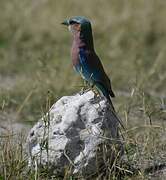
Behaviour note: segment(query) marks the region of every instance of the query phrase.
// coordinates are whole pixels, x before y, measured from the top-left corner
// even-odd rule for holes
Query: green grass
[[[165,142],[163,142],[165,127],[165,116],[166,112],[165,108],[166,98],[165,94],[166,84],[166,73],[165,69],[166,49],[165,45],[166,39],[166,25],[165,21],[166,11],[166,2],[162,0],[137,0],[133,1],[129,0],[107,0],[103,1],[99,0],[83,1],[70,0],[70,1],[63,0],[59,1],[45,0],[38,1],[26,0],[18,1],[0,0],[0,114],[11,113],[17,114],[17,121],[23,122],[31,122],[33,125],[41,115],[42,110],[45,105],[46,98],[48,91],[51,93],[51,104],[64,95],[70,95],[79,91],[83,83],[81,79],[74,71],[71,64],[70,52],[71,40],[71,36],[65,27],[59,25],[65,18],[76,15],[84,15],[91,19],[93,28],[96,51],[101,59],[106,70],[112,81],[112,85],[117,97],[113,100],[117,110],[127,128],[125,135],[127,142],[126,146],[128,150],[128,155],[132,165],[135,163],[139,165],[143,160],[147,162],[159,162],[164,158]],[[137,178],[144,178],[143,165]],[[20,157],[22,173],[26,167],[21,164],[26,159]],[[1,172],[2,179],[6,176]],[[0,149],[4,152],[3,145]],[[15,148],[12,145],[13,154]],[[152,127],[149,125],[152,120]],[[20,173],[15,170],[13,173]],[[6,159],[6,164],[9,160],[10,159]],[[14,161],[15,155],[12,156]],[[5,167],[9,168],[11,165]],[[2,164],[1,158],[0,164]]]

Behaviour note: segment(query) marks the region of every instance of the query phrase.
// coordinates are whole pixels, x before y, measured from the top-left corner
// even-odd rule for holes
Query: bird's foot
[[[90,87],[88,86],[89,84],[85,79],[83,82],[83,85],[80,92],[78,93],[81,95],[82,95],[90,90],[91,89],[87,87]]]
[[[99,96],[100,98],[100,95],[98,91],[92,88],[93,89],[91,89],[94,94],[94,99],[98,98]]]
[[[80,96],[84,94],[85,89],[83,88],[81,88],[81,91],[79,93]]]
[[[82,90],[79,92],[80,96],[89,91],[91,89],[87,88],[89,89],[85,89],[84,87],[80,89]]]
[[[101,97],[99,93],[96,89],[90,88],[90,89],[94,94],[94,96],[91,100],[92,103],[98,103],[100,101],[100,97]]]

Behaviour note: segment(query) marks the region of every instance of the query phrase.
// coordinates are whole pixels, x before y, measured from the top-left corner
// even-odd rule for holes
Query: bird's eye
[[[70,25],[77,23],[75,21],[71,20],[69,22]]]
[[[81,24],[75,20],[69,20],[69,24],[71,25],[76,24]]]

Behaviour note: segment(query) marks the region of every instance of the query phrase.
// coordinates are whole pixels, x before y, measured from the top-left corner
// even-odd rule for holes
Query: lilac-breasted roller
[[[66,20],[61,24],[67,25],[73,36],[73,40],[71,52],[72,62],[74,68],[82,77],[85,80],[91,84],[96,86],[99,91],[106,97],[108,101],[112,104],[111,99],[111,97],[115,97],[111,87],[111,83],[110,80],[105,72],[101,62],[95,51],[94,47],[92,31],[91,25],[90,21],[86,18],[81,16],[77,16]]]

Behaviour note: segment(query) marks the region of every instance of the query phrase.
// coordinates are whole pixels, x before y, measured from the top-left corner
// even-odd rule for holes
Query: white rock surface
[[[106,101],[102,98],[94,98],[94,94],[91,90],[82,95],[78,94],[71,96],[67,96],[63,97],[54,104],[51,108],[47,115],[40,120],[38,122],[30,131],[27,139],[27,143],[29,151],[29,165],[33,166],[35,161],[39,165],[43,166],[48,165],[55,173],[63,175],[66,167],[71,166],[71,170],[73,174],[77,173],[87,176],[96,172],[98,168],[102,166],[106,163],[103,157],[112,158],[113,152],[111,149],[112,145],[118,143],[122,150],[122,145],[118,133],[118,127],[119,123],[116,115],[112,112],[110,107]],[[102,155],[103,151],[102,145],[105,147],[109,145],[109,149],[104,152],[104,156]]]

